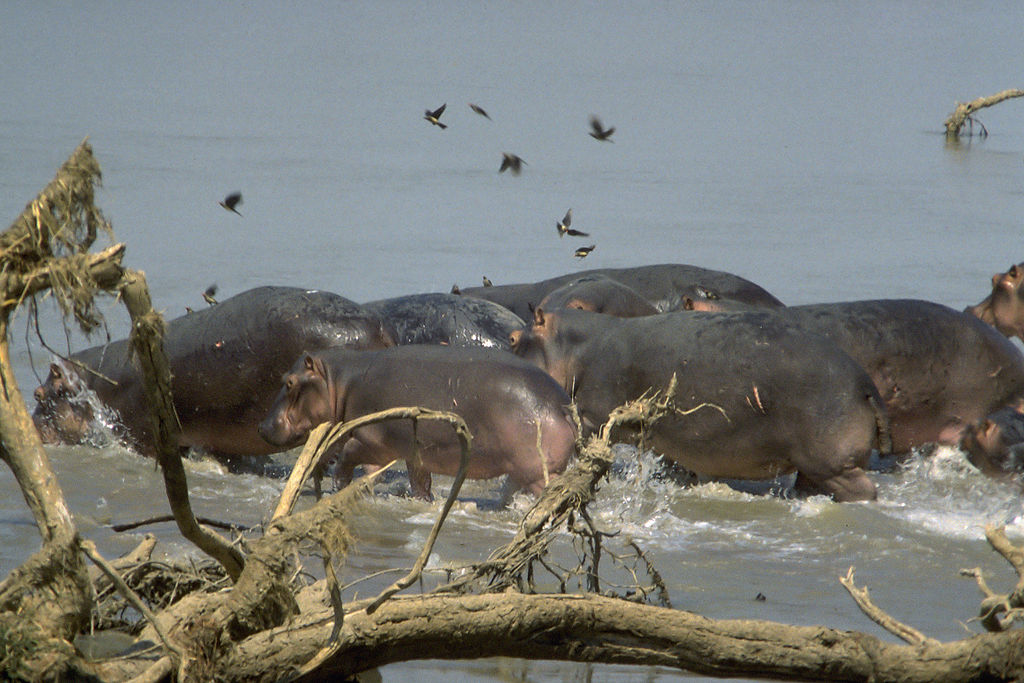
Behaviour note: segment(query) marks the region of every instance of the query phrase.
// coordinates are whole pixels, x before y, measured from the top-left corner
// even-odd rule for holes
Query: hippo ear
[[[321,359],[310,354],[306,353],[303,360],[303,363],[305,371],[317,375],[324,376],[323,363]]]
[[[545,322],[545,318],[544,313],[542,308],[539,307],[534,310],[534,325],[537,327],[543,327]]]

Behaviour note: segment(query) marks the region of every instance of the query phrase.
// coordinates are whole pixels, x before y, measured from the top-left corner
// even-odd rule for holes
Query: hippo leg
[[[412,463],[411,459],[406,459],[407,469],[410,482],[410,487],[412,496],[430,501],[433,500],[431,492],[431,487],[432,479],[430,471],[420,465],[418,466]]]
[[[575,430],[566,417],[561,413],[544,416],[535,421],[532,429],[523,429],[518,425],[513,429],[504,430],[504,443],[518,443],[513,461],[508,464],[509,483],[529,492],[535,496],[539,496],[553,476],[564,471],[575,450]]]

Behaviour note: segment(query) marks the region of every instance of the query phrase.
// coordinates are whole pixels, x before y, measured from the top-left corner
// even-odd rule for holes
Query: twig
[[[110,525],[110,529],[115,532],[122,532],[153,524],[174,521],[175,521],[174,515],[164,515],[143,520],[129,523]],[[196,521],[208,526],[228,530],[248,531],[251,527],[235,523],[224,522],[204,517],[196,517]]]
[[[926,636],[919,631],[907,625],[900,622],[879,608],[871,601],[866,587],[862,589],[856,587],[854,583],[854,569],[851,565],[846,576],[838,578],[840,582],[849,593],[864,614],[887,631],[912,645],[922,645],[935,646],[940,645],[939,641]]]
[[[441,527],[454,503],[466,476],[472,438],[467,426],[460,416],[453,413],[428,411],[432,413],[424,416],[430,419],[449,420],[460,440],[461,452],[459,468],[454,478],[449,495],[437,519],[417,560],[409,574],[395,582],[392,586],[384,590],[365,610],[367,614],[372,614],[382,604],[394,594],[412,585],[420,576],[428,560]]]
[[[979,588],[985,597],[980,604],[978,620],[988,631],[999,632],[1007,629],[1017,620],[1024,620],[1024,549],[1013,545],[1005,535],[1005,526],[987,525],[985,529],[986,538],[992,547],[998,552],[1011,564],[1018,576],[1018,581],[1013,591],[1007,594],[998,594],[990,588],[984,578],[980,568],[959,570],[961,575],[974,577]]]
[[[166,649],[176,657],[177,661],[182,661],[184,654],[183,650],[171,642],[168,635],[157,620],[155,615],[107,561],[101,556],[93,542],[89,540],[81,540],[79,544],[83,551],[109,578],[128,602],[132,604],[153,627]]]

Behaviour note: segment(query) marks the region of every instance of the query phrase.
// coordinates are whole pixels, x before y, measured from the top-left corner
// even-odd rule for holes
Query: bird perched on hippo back
[[[167,322],[164,345],[172,375],[174,406],[181,425],[181,446],[201,448],[219,456],[263,455],[277,451],[259,437],[256,427],[277,394],[279,378],[303,351],[339,346],[357,349],[380,348],[394,343],[378,318],[354,302],[329,292],[288,287],[260,287]],[[77,352],[71,357],[101,374],[79,371],[75,378],[120,415],[129,443],[148,456],[156,453],[141,374],[134,365],[127,339]],[[36,392],[38,403],[33,418],[42,436],[55,441],[74,442],[92,416],[76,409],[57,389],[58,383],[68,382],[65,369],[52,368],[48,379]]]

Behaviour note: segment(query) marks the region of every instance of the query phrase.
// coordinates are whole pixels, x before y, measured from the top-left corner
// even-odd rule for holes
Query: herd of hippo
[[[994,277],[991,295],[963,312],[922,300],[875,300],[788,307],[758,285],[735,275],[688,265],[668,264],[580,272],[529,284],[467,288],[456,294],[422,294],[360,304],[325,291],[263,286],[168,322],[165,341],[182,444],[232,459],[264,455],[299,446],[318,423],[344,421],[390,407],[414,405],[461,414],[474,436],[468,477],[485,479],[506,474],[513,486],[536,493],[570,462],[578,431],[568,406],[575,402],[584,436],[600,427],[614,408],[676,378],[675,411],[649,427],[645,442],[670,461],[705,478],[768,480],[793,473],[798,491],[829,494],[837,501],[874,499],[875,485],[865,472],[873,453],[898,456],[929,443],[959,445],[974,465],[994,477],[1024,472],[1024,354],[1006,337],[1024,337],[1024,263]],[[35,423],[44,443],[88,443],[102,412],[117,413],[119,434],[143,454],[155,451],[141,381],[125,339],[85,350],[52,365],[46,381],[36,390]],[[429,497],[431,474],[453,474],[460,456],[456,437],[448,426],[391,422],[358,429],[338,453],[337,478],[347,480],[356,465],[376,466],[406,457],[412,493]],[[419,457],[409,458],[415,438]]]

